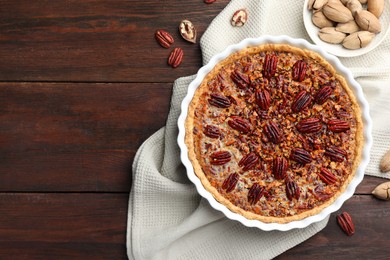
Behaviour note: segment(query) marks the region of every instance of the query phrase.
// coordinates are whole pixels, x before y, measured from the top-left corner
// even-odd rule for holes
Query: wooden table
[[[208,6],[201,0],[138,1],[126,0],[35,0],[0,0],[0,255],[1,259],[39,258],[126,259],[125,239],[128,196],[131,185],[131,166],[135,152],[142,142],[164,125],[168,113],[173,81],[179,77],[194,74],[202,64],[199,44],[190,44],[181,39],[177,31],[178,23],[185,18],[192,20],[201,36],[215,16],[228,4],[229,0],[220,0]],[[281,255],[278,259],[301,258],[389,258],[390,204],[373,198],[369,193],[382,179],[366,177],[354,196],[342,207],[354,217],[357,233],[350,238],[342,233],[336,223],[334,213],[325,229],[305,242]],[[186,58],[180,68],[172,69],[165,63],[170,50],[159,47],[154,38],[154,33],[159,27],[170,31],[176,40],[175,46],[183,48]]]

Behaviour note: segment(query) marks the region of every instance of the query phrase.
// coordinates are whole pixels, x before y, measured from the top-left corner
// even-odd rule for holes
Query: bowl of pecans
[[[339,57],[350,57],[359,56],[369,52],[376,48],[385,39],[389,32],[390,28],[390,2],[383,0],[305,0],[303,7],[303,18],[305,27],[310,37],[314,43],[320,46],[328,52]]]
[[[322,48],[306,41],[285,36],[265,36],[258,38],[249,38],[229,47],[212,58],[209,63],[199,70],[196,77],[189,85],[188,92],[181,105],[181,113],[178,120],[180,156],[187,171],[187,176],[194,184],[199,194],[208,200],[212,207],[224,213],[228,218],[236,220],[249,227],[256,227],[266,231],[273,230],[284,231],[304,227],[324,219],[331,213],[337,211],[353,194],[358,184],[362,181],[369,158],[369,152],[372,144],[371,127],[368,105],[360,86],[354,79],[351,72],[341,64],[337,57],[329,54]]]

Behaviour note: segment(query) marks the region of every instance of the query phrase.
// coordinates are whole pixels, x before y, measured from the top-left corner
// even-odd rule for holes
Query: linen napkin
[[[270,259],[309,238],[326,226],[328,218],[303,229],[297,229],[285,232],[275,231],[266,232],[255,228],[247,228],[238,222],[227,219],[223,214],[215,210],[197,194],[195,187],[187,178],[185,170],[180,161],[177,139],[177,119],[180,113],[180,104],[186,94],[188,85],[196,76],[178,78],[174,83],[170,111],[166,125],[142,144],[135,157],[133,165],[133,183],[130,191],[127,236],[127,251],[129,259]],[[264,0],[233,0],[214,20],[202,37],[201,44],[204,65],[208,62],[212,56],[224,50],[228,45],[237,43],[248,37],[258,37],[262,35],[287,35],[297,38],[309,39],[304,28],[302,17],[303,1],[291,0],[276,1]],[[390,39],[388,37],[379,47],[368,54],[358,57],[341,59],[342,63],[353,71],[354,75],[362,86],[370,105],[370,112],[374,125],[373,137],[374,141],[371,158],[365,174],[390,178],[390,174],[380,174],[378,166],[382,156],[390,147]],[[233,12],[240,8],[246,8],[249,13],[248,22],[241,28],[231,27],[230,20]]]

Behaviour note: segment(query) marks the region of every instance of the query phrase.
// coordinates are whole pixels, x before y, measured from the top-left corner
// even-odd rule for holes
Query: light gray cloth
[[[194,76],[177,79],[174,84],[170,111],[166,125],[142,144],[137,153],[133,165],[133,184],[130,192],[127,237],[127,251],[129,259],[270,259],[309,238],[326,226],[328,218],[303,229],[297,229],[285,232],[275,231],[267,232],[254,228],[247,228],[238,222],[227,219],[219,212],[211,208],[207,201],[201,199],[192,183],[188,180],[185,170],[180,161],[177,139],[177,121],[180,111],[180,103],[186,94],[189,83],[193,80]],[[302,16],[303,1],[289,0],[280,1],[250,0],[233,0],[214,20],[202,37],[201,42],[204,65],[208,62],[212,56],[224,50],[228,45],[237,43],[246,37],[258,37],[265,34],[274,35],[286,34],[292,37],[308,39],[303,23]],[[342,63],[351,69],[361,85],[370,104],[370,111],[374,125],[374,144],[369,165],[365,174],[390,178],[390,174],[379,173],[378,163],[386,150],[390,149],[390,41],[388,37],[379,47],[368,54],[359,57],[341,59]],[[234,28],[229,24],[233,12],[240,8],[246,8],[249,12],[249,19],[243,28]]]

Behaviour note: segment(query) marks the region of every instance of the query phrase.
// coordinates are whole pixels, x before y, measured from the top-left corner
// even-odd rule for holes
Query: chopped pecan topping
[[[276,72],[277,66],[278,58],[274,55],[267,54],[265,57],[263,67],[263,76],[266,78],[270,78],[274,76]]]
[[[210,156],[210,163],[214,165],[221,165],[225,164],[231,160],[231,156],[230,152],[226,151],[219,151],[212,153]]]
[[[250,84],[250,80],[249,76],[237,70],[234,70],[231,74],[230,76],[233,81],[238,87],[242,89],[246,89]]]
[[[342,132],[344,132],[350,129],[349,123],[346,121],[338,119],[331,119],[333,120],[329,120],[327,126],[328,124],[328,129],[333,132],[337,133]]]
[[[231,192],[235,187],[239,179],[239,175],[237,173],[233,173],[229,175],[228,178],[225,179],[222,185],[222,188],[225,189],[227,193]]]
[[[334,184],[337,180],[336,176],[335,176],[327,169],[322,167],[320,170],[320,172],[318,174],[319,177],[324,183],[329,184]]]
[[[293,66],[292,71],[292,76],[293,80],[298,81],[300,82],[304,80],[306,75],[307,64],[306,62],[302,60],[298,60]]]
[[[333,94],[333,89],[329,86],[325,86],[318,90],[318,91],[315,96],[315,101],[316,103],[321,105],[325,103],[328,98]]]
[[[261,186],[257,183],[254,183],[256,184],[253,184],[248,193],[248,202],[252,205],[256,204],[264,194],[265,190],[265,187]]]
[[[221,94],[217,93],[212,93],[211,95],[210,93],[210,98],[208,100],[209,104],[216,107],[221,108],[226,108],[230,107],[231,103],[230,99],[226,97]]]
[[[233,116],[232,115],[231,120],[228,121],[228,125],[234,129],[241,132],[241,133],[245,133],[244,134],[249,132],[251,128],[251,124],[246,120],[238,116]]]
[[[269,123],[265,125],[263,129],[266,135],[270,141],[276,144],[281,142],[282,133],[276,123],[272,121],[269,122]]]
[[[287,197],[290,201],[294,198],[298,200],[300,196],[300,190],[296,182],[292,181],[293,180],[290,180],[286,181],[286,193]]]
[[[347,152],[344,150],[338,147],[334,146],[330,146],[326,148],[325,151],[324,155],[329,157],[332,161],[342,162],[347,156]]]
[[[292,104],[292,107],[291,107],[294,112],[299,112],[309,106],[312,100],[310,93],[309,93],[304,90],[303,90],[295,96],[294,101]]]
[[[319,119],[314,117],[310,118],[302,119],[296,126],[298,131],[302,133],[315,133],[319,132],[322,128],[322,125]]]
[[[270,95],[268,91],[264,89],[260,90],[258,90],[255,95],[257,105],[263,110],[267,110],[270,106],[271,101],[270,99]]]
[[[207,136],[211,138],[219,138],[221,134],[221,130],[217,127],[212,125],[206,125],[203,130],[203,133]]]
[[[312,161],[312,157],[311,157],[310,153],[305,150],[301,148],[295,148],[291,151],[290,158],[291,159],[299,163],[304,164],[310,163]]]
[[[286,158],[282,157],[275,157],[273,161],[273,174],[275,178],[281,180],[285,178],[286,176],[288,166],[288,162]]]
[[[314,192],[311,192],[315,197],[317,199],[320,201],[325,201],[329,199],[331,196],[332,198],[333,193],[327,193],[323,191],[325,190],[319,189],[317,188],[320,186],[317,186]]]
[[[241,159],[238,164],[241,167],[243,167],[243,171],[246,171],[252,169],[258,163],[259,159],[258,155],[256,155],[256,154],[252,152],[248,154]]]

